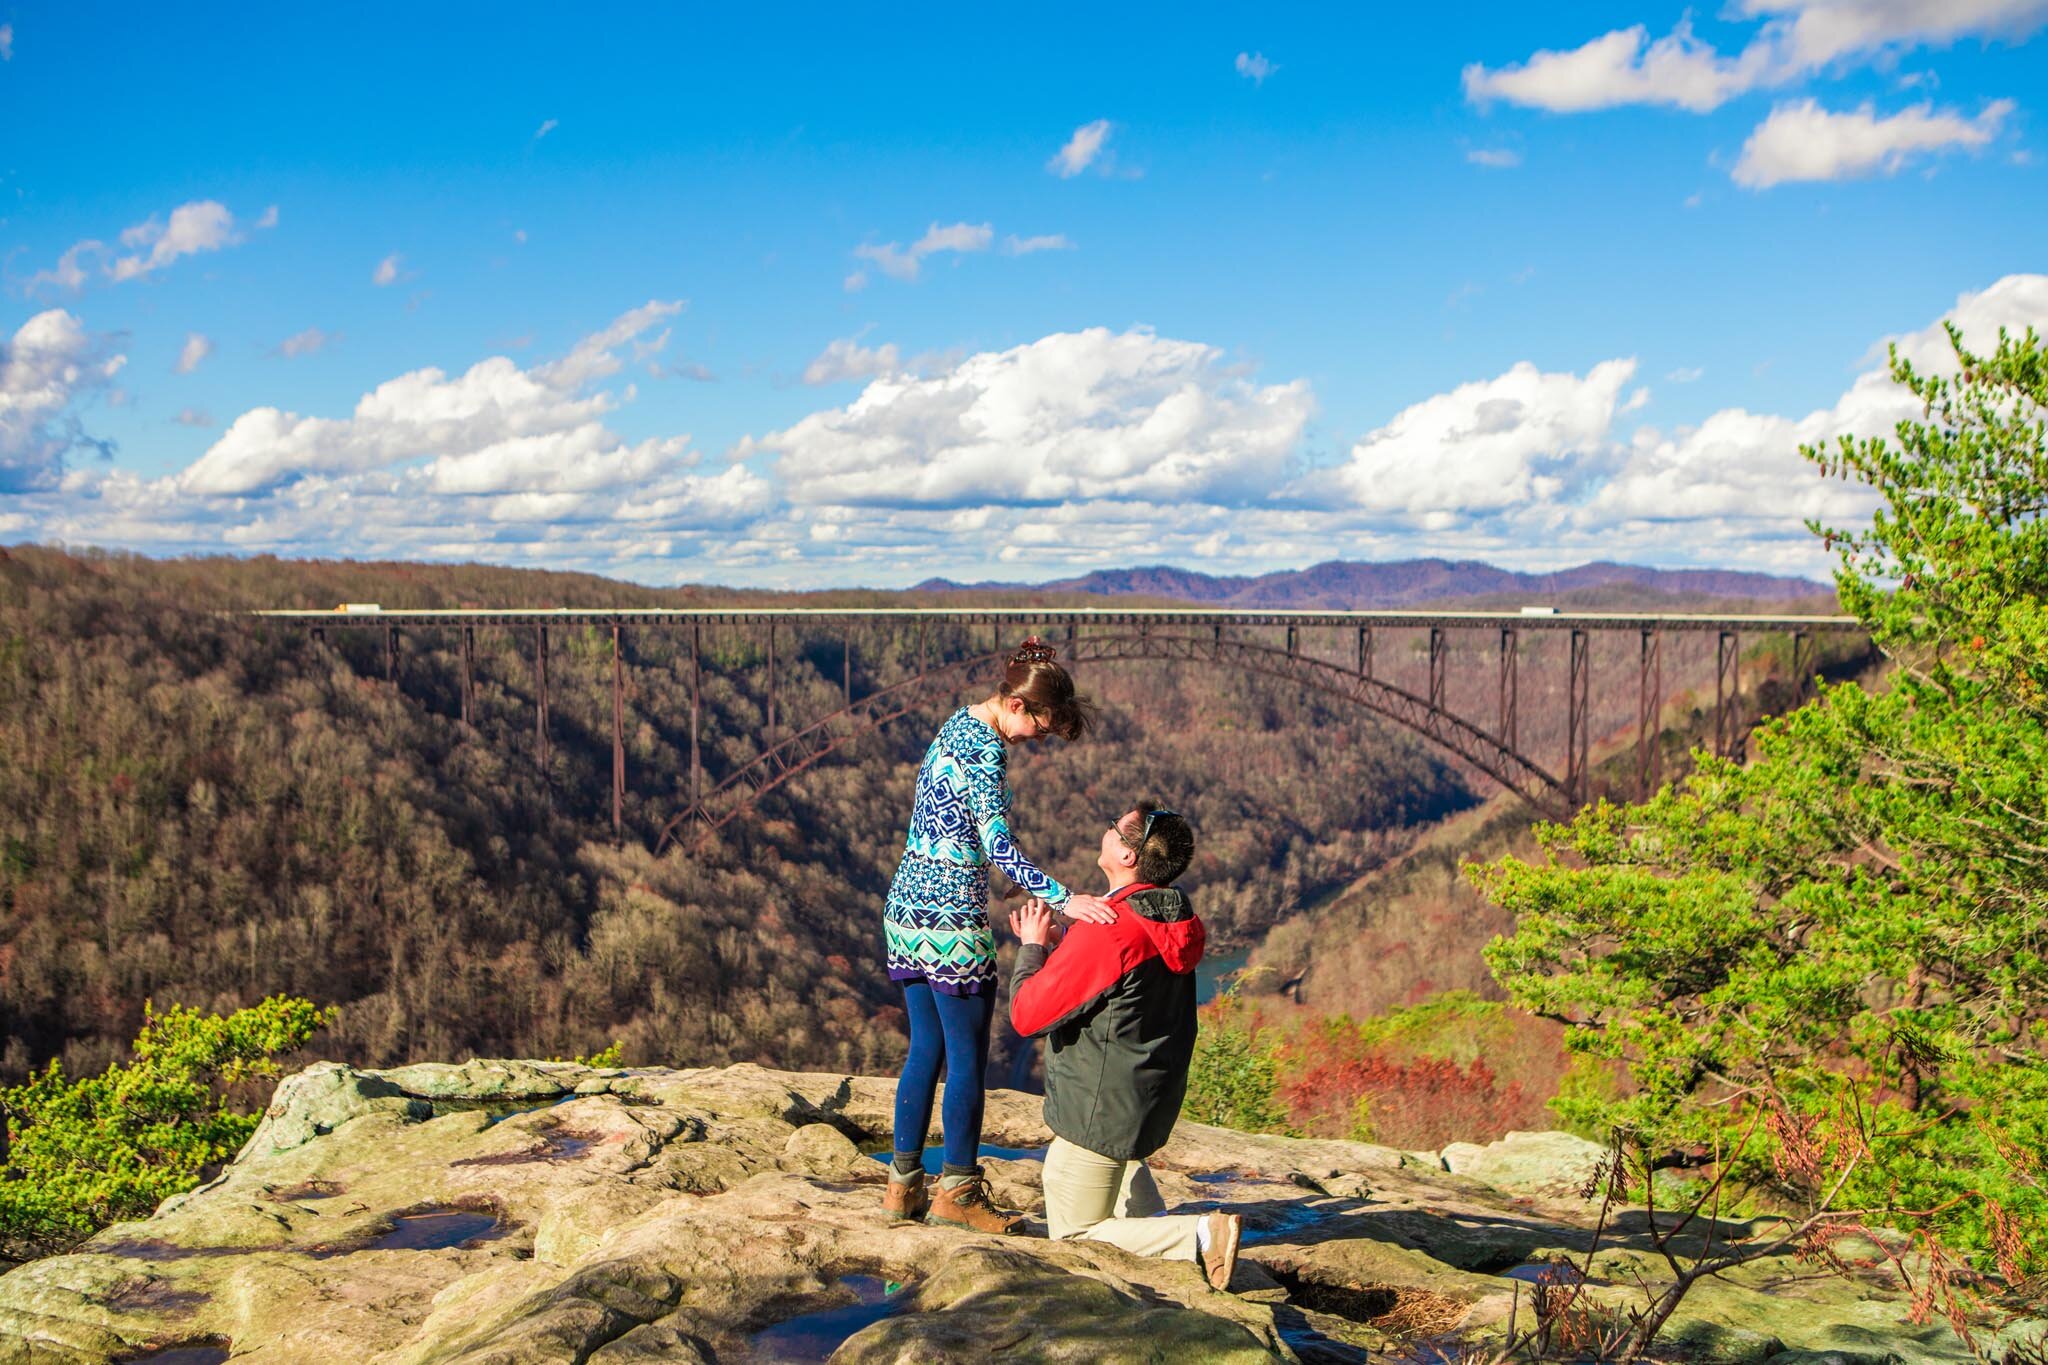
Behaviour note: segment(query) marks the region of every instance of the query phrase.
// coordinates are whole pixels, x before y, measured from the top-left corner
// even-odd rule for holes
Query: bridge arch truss
[[[999,667],[1009,644],[1030,630],[1064,642],[1062,657],[1076,663],[1155,661],[1235,668],[1351,704],[1430,741],[1556,819],[1568,815],[1589,797],[1591,637],[1623,631],[1639,637],[1636,756],[1639,791],[1654,789],[1663,691],[1662,644],[1667,632],[1701,632],[1716,635],[1715,751],[1739,757],[1744,736],[1736,673],[1743,634],[1788,634],[1802,695],[1815,670],[1819,635],[1862,633],[1854,617],[1526,612],[1304,612],[1188,610],[617,610],[357,611],[267,611],[249,616],[303,626],[318,644],[333,630],[382,631],[386,679],[397,687],[400,631],[459,632],[462,722],[474,724],[475,631],[496,628],[531,636],[534,653],[536,747],[543,766],[548,754],[550,628],[609,629],[612,644],[614,832],[622,839],[625,780],[623,642],[628,629],[687,630],[690,642],[690,798],[661,828],[656,850],[695,844],[804,770]],[[767,671],[766,726],[760,752],[705,791],[699,737],[704,627],[732,626],[765,632]],[[1520,747],[1520,636],[1541,631],[1569,632],[1565,769],[1554,773]],[[784,626],[814,635],[837,626],[841,643],[841,706],[824,716],[800,725],[777,725],[776,638]],[[1451,632],[1498,631],[1498,699],[1496,713],[1482,719],[1459,714],[1446,703]],[[860,626],[914,624],[920,648],[916,672],[856,699],[853,687],[853,633]],[[1426,690],[1408,690],[1374,673],[1375,642],[1388,631],[1428,635]],[[932,661],[924,645],[932,628],[989,629],[990,650]],[[1355,632],[1356,655],[1349,664],[1301,651],[1303,630]],[[1284,627],[1284,646],[1246,635],[1256,629],[1275,634]]]

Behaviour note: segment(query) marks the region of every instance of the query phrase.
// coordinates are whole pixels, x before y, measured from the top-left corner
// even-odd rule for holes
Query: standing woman
[[[1010,657],[1000,689],[982,701],[957,711],[942,725],[919,769],[905,852],[891,885],[884,919],[889,974],[903,989],[911,1041],[896,1094],[893,1162],[884,1207],[892,1221],[922,1218],[983,1232],[1012,1232],[1017,1217],[993,1206],[978,1159],[984,1107],[984,1078],[997,989],[995,946],[989,915],[989,864],[996,865],[1022,890],[1075,918],[1113,923],[1116,912],[1099,897],[1075,894],[1039,869],[1012,842],[1008,818],[1011,796],[1006,780],[1006,747],[1052,733],[1071,741],[1089,730],[1095,709],[1076,689],[1051,648],[1034,635]],[[942,1121],[944,1163],[936,1192],[927,1191],[922,1155],[943,1059],[946,1076]]]

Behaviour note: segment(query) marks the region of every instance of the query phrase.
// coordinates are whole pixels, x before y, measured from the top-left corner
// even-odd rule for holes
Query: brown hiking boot
[[[1217,1212],[1204,1215],[1204,1225],[1208,1233],[1208,1247],[1200,1258],[1210,1286],[1217,1291],[1227,1291],[1237,1261],[1243,1222],[1241,1215]]]
[[[911,1222],[923,1220],[932,1203],[927,1187],[925,1172],[921,1169],[909,1175],[902,1174],[891,1165],[889,1169],[884,1205],[885,1214],[889,1222]]]
[[[1022,1232],[1023,1216],[996,1207],[990,1197],[985,1176],[978,1168],[972,1176],[960,1177],[942,1176],[930,1201],[929,1222],[985,1233],[1014,1234]]]

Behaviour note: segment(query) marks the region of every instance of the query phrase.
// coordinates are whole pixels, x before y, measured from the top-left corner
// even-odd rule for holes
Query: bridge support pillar
[[[690,786],[692,807],[698,806],[701,798],[701,761],[700,738],[702,625],[692,626],[690,713]]]
[[[623,802],[625,783],[625,759],[623,743],[623,677],[621,628],[615,622],[611,629],[613,649],[612,797],[615,846],[623,846]]]
[[[1289,656],[1297,656],[1299,652],[1299,646],[1298,631],[1295,625],[1289,624],[1286,629],[1286,650]]]
[[[843,705],[851,706],[851,659],[850,630],[842,632],[842,683]]]
[[[1718,756],[1739,761],[1744,744],[1741,734],[1739,682],[1740,638],[1738,632],[1720,631],[1717,642],[1716,685],[1715,750]]]
[[[1432,719],[1444,712],[1448,649],[1445,630],[1431,626],[1429,638],[1429,666],[1428,701]]]
[[[398,629],[390,626],[385,633],[386,681],[396,687],[397,677]]]
[[[1499,717],[1498,732],[1503,746],[1511,750],[1516,747],[1518,723],[1518,662],[1519,646],[1518,631],[1512,627],[1503,627],[1500,632],[1499,683]]]
[[[545,773],[549,756],[550,691],[549,686],[549,635],[547,626],[540,626],[537,631],[536,676],[537,686],[536,730],[537,736],[537,758],[540,769]]]
[[[1570,634],[1570,665],[1568,689],[1567,771],[1565,784],[1567,799],[1575,805],[1582,805],[1588,800],[1590,779],[1588,756],[1590,735],[1588,710],[1590,663],[1590,633],[1574,627]]]
[[[474,627],[464,626],[461,648],[462,672],[461,701],[461,717],[464,725],[473,727],[475,723],[474,692],[475,652]]]
[[[1792,665],[1797,703],[1804,705],[1814,695],[1817,670],[1817,638],[1809,632],[1801,631],[1794,633],[1792,640]]]
[[[1369,679],[1374,676],[1374,634],[1371,626],[1359,627],[1357,646],[1357,671],[1360,676]]]
[[[1639,800],[1645,800],[1657,789],[1661,730],[1661,630],[1641,630],[1637,751],[1637,784]]]
[[[764,749],[772,746],[776,723],[776,623],[771,619],[768,629],[766,660],[767,674]]]

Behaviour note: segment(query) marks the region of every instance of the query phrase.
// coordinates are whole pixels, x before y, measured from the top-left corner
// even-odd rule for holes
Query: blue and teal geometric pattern
[[[992,729],[962,708],[941,726],[920,767],[904,856],[892,881],[884,917],[889,972],[898,979],[919,974],[935,988],[955,992],[992,988],[996,973],[995,946],[988,920],[988,867],[992,862],[1025,891],[1058,906],[1068,900],[1069,890],[1035,866],[1013,843],[1007,818],[1010,802],[1003,742]]]

